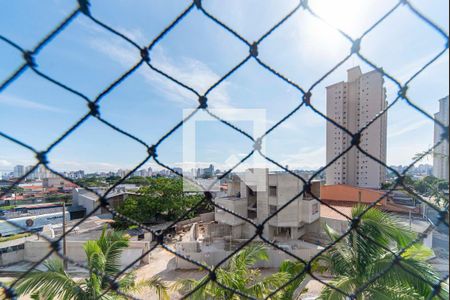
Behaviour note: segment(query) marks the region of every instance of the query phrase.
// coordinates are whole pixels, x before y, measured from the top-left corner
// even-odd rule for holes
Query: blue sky
[[[72,24],[43,49],[36,59],[40,71],[93,98],[141,58],[136,49],[98,26],[81,14]],[[151,55],[153,65],[203,93],[248,54],[248,48],[195,9],[155,47]],[[0,94],[0,130],[38,149],[44,149],[88,111],[83,100],[42,79],[29,70]],[[101,114],[106,120],[152,144],[181,120],[184,109],[194,108],[198,103],[195,96],[144,66],[100,102]],[[348,54],[351,46],[344,38],[301,9],[261,45],[259,51],[261,60],[306,89]],[[405,7],[401,7],[363,40],[362,53],[395,77],[404,82],[444,47],[445,40]],[[145,148],[114,131],[92,118],[53,150],[49,156],[52,166],[59,170],[105,171],[132,167],[145,158]],[[265,70],[254,61],[250,61],[208,96],[211,108],[266,109],[268,126],[274,124],[300,103],[302,97],[297,91]],[[91,11],[96,18],[125,34],[140,45],[147,45],[191,2],[179,0],[92,0]],[[292,168],[317,168],[325,164],[325,121],[307,108],[303,108],[265,140],[268,156]],[[0,5],[0,34],[29,50],[76,7],[76,1],[60,0],[25,0],[21,1],[3,1]],[[292,0],[204,0],[204,8],[250,41],[256,40],[293,8],[297,2]],[[414,154],[430,147],[433,141],[433,124],[404,103],[400,101],[388,114],[388,164],[409,164]],[[356,38],[398,1],[354,0],[311,0],[311,6],[317,13]],[[220,123],[202,122],[197,125],[197,162],[213,163],[220,167],[232,155],[239,157],[251,149],[250,142]],[[431,114],[438,110],[438,100],[448,94],[448,52],[412,82],[409,95],[417,104]],[[325,114],[325,86],[345,80],[347,68],[359,65],[365,72],[373,69],[353,56],[313,90],[313,103]],[[0,139],[0,171],[11,170],[15,164],[31,164],[36,161],[31,153],[8,141]],[[448,32],[448,0],[414,0],[411,2]],[[181,129],[162,144],[159,150],[160,160],[174,167],[182,162],[182,133]],[[0,81],[6,79],[22,62],[21,54],[5,43],[0,42]],[[392,101],[398,90],[387,80],[388,101]],[[252,125],[247,122],[236,122],[240,126],[250,130]]]

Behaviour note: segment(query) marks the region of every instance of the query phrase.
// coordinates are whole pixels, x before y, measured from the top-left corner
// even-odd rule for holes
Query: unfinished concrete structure
[[[250,219],[256,224],[265,224],[263,234],[264,238],[271,241],[280,247],[306,260],[310,259],[323,248],[304,240],[310,233],[320,233],[320,204],[311,194],[319,198],[320,194],[320,182],[313,182],[310,192],[299,196],[304,186],[302,181],[291,174],[283,173],[269,173],[267,169],[253,169],[232,178],[227,187],[227,194],[217,195],[214,200],[220,208],[216,207],[213,220],[194,222],[182,233],[178,231],[179,241],[176,246],[177,251],[192,259],[203,262],[209,265],[215,265],[239,248],[255,235],[256,227],[242,218]],[[270,259],[267,263],[257,267],[277,268],[283,260],[291,258],[284,252],[267,244],[267,249]],[[177,269],[195,269],[199,267],[177,257],[176,263]],[[229,213],[228,211],[238,214],[241,218]],[[259,237],[253,241],[258,242]]]
[[[250,170],[241,176],[235,176],[228,186],[228,196],[216,198],[215,202],[220,206],[241,216],[252,220],[257,224],[261,224],[268,218],[273,215],[265,225],[263,236],[267,239],[281,241],[300,239],[308,230],[308,225],[315,223],[320,217],[320,204],[309,192],[298,196],[305,186],[301,180],[288,173],[269,173],[267,169]],[[221,209],[216,208],[215,215],[215,221],[219,224],[215,227],[222,227],[221,235],[230,234],[233,239],[247,239],[253,236],[256,228],[244,220]],[[311,191],[318,199],[320,196],[320,181],[312,183]],[[283,207],[292,200],[286,207]]]

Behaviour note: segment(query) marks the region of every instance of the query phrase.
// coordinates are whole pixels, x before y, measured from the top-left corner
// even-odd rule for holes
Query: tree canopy
[[[185,213],[191,208],[198,204],[204,197],[200,194],[183,192],[183,179],[175,178],[155,177],[157,178],[146,178],[148,185],[141,187],[137,195],[128,197],[123,204],[118,208],[118,212],[139,222],[144,223],[152,223],[158,221],[169,221],[177,219]],[[206,207],[200,207],[197,213],[207,209]],[[120,225],[124,225],[121,220],[116,220]]]

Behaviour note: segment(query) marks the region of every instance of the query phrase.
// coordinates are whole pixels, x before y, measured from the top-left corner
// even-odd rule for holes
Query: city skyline
[[[100,170],[94,171],[89,172],[84,170],[61,170],[61,173],[66,176],[70,174],[76,175],[74,174],[83,174],[82,178],[83,177],[94,175],[105,176],[109,174],[112,174],[120,176],[130,172],[132,169],[119,169],[115,170],[104,171]],[[433,165],[428,163],[419,163],[412,167],[409,173],[415,173],[432,175]],[[149,168],[140,168],[134,172],[134,175],[140,176],[139,173],[143,171],[149,172],[150,169],[153,175],[157,175],[163,173],[170,174],[174,174],[168,170],[161,167],[157,168],[153,168],[149,167]],[[9,178],[14,178],[14,169],[5,171],[0,170],[0,180],[3,175],[4,179]],[[175,168],[177,172],[183,171],[192,174],[196,174],[203,168],[197,168],[184,170],[180,167],[181,168]],[[400,165],[390,165],[390,167],[400,173],[405,171],[408,166]],[[290,171],[299,172],[315,172],[319,169],[314,170],[300,169],[294,169]],[[15,168],[18,166],[24,167],[25,170],[33,166],[17,165],[13,167]],[[56,177],[56,174],[51,175],[50,176],[51,172],[47,171],[46,174],[50,177]],[[214,167],[216,172],[218,171],[222,172],[224,171]],[[42,165],[37,169],[42,168]],[[73,179],[70,175],[69,177]]]
[[[139,58],[139,53],[84,18],[79,18],[40,55],[36,62],[42,70],[93,97]],[[152,62],[172,75],[202,91],[206,89],[238,62],[240,57],[247,55],[248,50],[208,20],[195,14],[183,21],[178,29],[168,35],[152,54]],[[27,72],[0,95],[0,129],[39,149],[44,149],[77,120],[87,109],[81,101]],[[133,76],[100,104],[103,118],[152,144],[181,119],[183,109],[195,107],[198,100],[148,70],[144,70]],[[347,55],[351,46],[337,34],[306,14],[299,12],[260,48],[260,57],[289,78],[307,88]],[[364,41],[362,52],[403,83],[439,52],[443,42],[439,35],[432,32],[405,8],[401,8]],[[145,149],[91,119],[69,138],[54,149],[49,156],[50,166],[58,170],[109,171],[135,167],[146,155]],[[211,107],[268,109],[268,126],[275,124],[302,100],[298,93],[254,63],[250,63],[217,88],[209,97]],[[303,108],[267,138],[267,153],[277,161],[294,169],[316,169],[325,164],[326,121],[307,108]],[[102,20],[129,36],[139,44],[145,44],[157,35],[186,4],[157,2],[149,9],[144,3],[132,7],[119,3],[113,8],[103,1],[99,1],[91,5]],[[387,165],[408,165],[415,154],[428,149],[433,145],[433,123],[402,101],[389,110],[387,154]],[[204,6],[250,40],[255,40],[291,8],[297,1],[268,1],[260,6],[240,1],[230,1],[230,10],[223,11],[215,1],[208,1]],[[54,0],[55,5],[45,9],[38,5],[25,8],[23,3],[13,2],[5,3],[6,11],[24,11],[17,19],[3,18],[0,23],[13,40],[29,49],[73,8],[71,3]],[[208,144],[200,143],[197,159],[208,165],[213,162],[219,167],[231,154],[242,158],[252,147],[228,128],[217,124],[199,129],[199,140],[209,140]],[[437,101],[448,94],[448,52],[411,83],[409,94],[411,99],[431,115],[439,110]],[[332,3],[329,8],[311,1],[311,5],[320,14],[356,38],[396,1],[369,1],[363,5],[354,0],[341,4],[352,13],[344,19],[334,15]],[[351,58],[314,89],[312,99],[319,110],[326,111],[326,86],[343,80],[347,69],[360,64],[364,73],[373,69],[356,58]],[[32,154],[5,140],[0,138],[0,170],[11,170],[17,164],[29,165],[37,162]],[[182,135],[178,132],[158,148],[160,160],[170,166],[181,166]],[[418,7],[448,31],[448,10],[436,3],[425,5],[418,3]],[[0,59],[0,78],[5,78],[21,60],[18,54],[16,59]],[[388,79],[386,85],[389,104],[396,98],[397,90]],[[8,45],[1,43],[0,58],[16,57]],[[118,20],[110,17],[116,15],[112,9],[118,9],[123,17]],[[362,18],[369,9],[374,18]],[[398,37],[402,37],[402,45],[395,43]],[[261,13],[271,15],[261,19]],[[237,124],[247,129],[248,124]]]

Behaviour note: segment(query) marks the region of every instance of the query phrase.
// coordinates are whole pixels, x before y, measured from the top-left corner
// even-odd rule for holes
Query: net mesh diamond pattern
[[[0,137],[34,153],[38,163],[23,176],[3,191],[0,196],[4,196],[36,170],[40,166],[44,166],[51,172],[71,182],[75,182],[51,167],[47,158],[50,152],[71,135],[88,119],[96,119],[114,131],[130,139],[130,142],[142,144],[147,150],[146,158],[124,177],[101,194],[85,186],[82,187],[98,195],[100,205],[71,228],[66,231],[65,236],[100,209],[105,209],[115,216],[152,233],[156,236],[157,243],[114,278],[108,278],[109,289],[127,298],[136,299],[122,291],[116,281],[122,275],[129,271],[135,263],[158,247],[162,247],[182,259],[194,264],[209,273],[209,281],[214,281],[222,288],[228,290],[245,299],[254,298],[222,284],[216,280],[216,271],[227,263],[231,257],[257,239],[287,254],[292,259],[303,263],[305,267],[301,273],[268,296],[268,300],[306,273],[316,280],[350,299],[355,299],[376,280],[388,273],[390,269],[401,262],[403,253],[417,242],[423,240],[424,236],[419,234],[418,239],[397,253],[385,249],[396,257],[392,264],[358,288],[354,294],[350,294],[324,281],[311,271],[313,263],[321,256],[350,234],[362,235],[369,240],[358,228],[359,221],[364,214],[397,188],[401,187],[440,214],[439,225],[443,224],[448,227],[448,211],[442,209],[419,194],[404,182],[406,173],[418,162],[442,143],[448,143],[448,126],[436,120],[422,108],[415,104],[408,94],[408,88],[413,85],[414,79],[448,51],[448,33],[417,9],[411,1],[400,0],[356,40],[345,32],[328,24],[326,20],[316,13],[306,0],[299,1],[297,5],[255,42],[248,41],[240,34],[205,9],[202,0],[194,0],[158,35],[144,47],[139,46],[133,39],[98,19],[90,10],[89,0],[78,0],[74,5],[74,10],[31,49],[25,49],[8,36],[0,35],[0,43],[4,43],[22,54],[23,62],[5,78],[0,79],[0,93],[6,92],[11,83],[21,80],[21,76],[26,72],[32,72],[52,84],[76,96],[86,103],[86,113],[80,116],[78,121],[45,149],[36,149],[11,135],[0,131]],[[146,163],[153,161],[160,166],[182,177],[174,168],[165,164],[158,159],[158,151],[161,145],[175,133],[199,111],[204,111],[253,142],[254,146],[242,160],[216,180],[221,180],[254,155],[260,155],[273,164],[301,180],[304,184],[303,190],[260,224],[216,204],[211,191],[205,190],[201,201],[177,220],[163,230],[156,231],[115,211],[108,203],[107,197],[112,191]],[[395,183],[384,196],[370,204],[360,216],[352,220],[310,193],[319,202],[347,218],[353,224],[339,239],[329,244],[311,259],[306,261],[264,237],[264,225],[290,204],[307,192],[313,180],[353,148],[356,148],[364,155],[394,173],[396,177]],[[138,62],[111,83],[94,98],[89,97],[61,81],[46,74],[36,61],[42,50],[82,15],[88,18],[97,26],[102,28],[135,48]],[[196,10],[212,21],[211,27],[223,28],[229,35],[248,47],[248,54],[244,59],[231,69],[203,93],[174,77],[152,64],[151,55],[156,46],[189,15]],[[142,68],[147,68],[198,97],[198,107],[193,113],[172,128],[167,128],[167,132],[151,146],[132,133],[122,129],[102,117],[101,106],[111,92]],[[299,96],[298,106],[273,126],[263,135],[256,139],[230,122],[222,119],[211,112],[208,107],[208,97],[211,93],[251,60],[255,61],[261,68],[261,72],[267,72],[295,89]],[[259,57],[258,48],[288,20],[301,11],[306,13],[331,27],[348,41],[348,54],[332,68],[310,86],[304,86],[287,78],[281,70],[275,69]],[[379,72],[397,88],[397,97],[388,106],[357,132],[351,132],[342,125],[328,117],[314,105],[314,89],[354,55]],[[268,135],[300,110],[310,110],[331,124],[339,128],[352,142],[348,148],[307,180],[268,156],[261,151],[261,144]],[[401,7],[407,7],[410,13],[441,36],[445,45],[406,82],[401,82],[383,69],[381,65],[362,54],[365,38],[376,28]],[[423,118],[431,120],[445,131],[440,141],[400,173],[366,151],[360,145],[360,136],[374,123],[400,101],[407,103],[410,109],[420,113]],[[189,258],[166,245],[166,237],[173,227],[206,202],[254,226],[254,235],[215,266],[211,267]],[[48,253],[11,283],[1,284],[7,299],[17,299],[15,287],[20,280],[53,254],[81,268],[88,267],[75,262],[61,253],[61,245],[64,235],[53,241],[38,233],[34,233],[49,243]],[[443,298],[439,293],[447,277],[440,281],[428,283],[434,291],[430,298]],[[188,298],[202,286],[198,286],[183,297]],[[8,222],[14,226],[21,226]],[[423,281],[427,279],[417,277]]]

